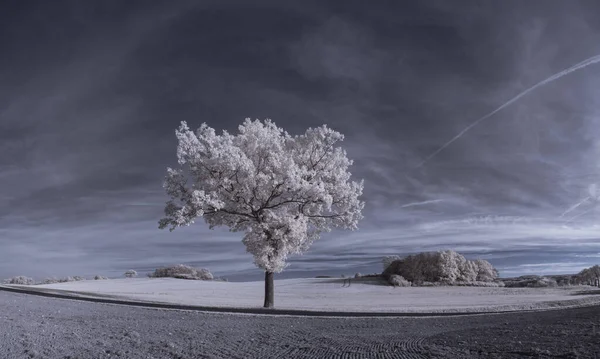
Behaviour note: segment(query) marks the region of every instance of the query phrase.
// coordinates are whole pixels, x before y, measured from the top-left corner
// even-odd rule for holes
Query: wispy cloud
[[[416,202],[410,203],[400,206],[401,208],[405,208],[409,207],[418,206],[436,203],[444,201],[443,199],[437,199],[435,200],[429,200],[420,202]]]

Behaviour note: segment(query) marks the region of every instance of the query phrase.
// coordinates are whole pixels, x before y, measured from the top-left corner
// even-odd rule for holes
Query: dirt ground
[[[154,309],[49,298],[17,293],[0,292],[0,358],[59,358],[63,359],[110,358],[312,358],[594,358],[600,357],[600,306],[539,312],[464,316],[413,318],[322,318],[204,313],[188,311]]]

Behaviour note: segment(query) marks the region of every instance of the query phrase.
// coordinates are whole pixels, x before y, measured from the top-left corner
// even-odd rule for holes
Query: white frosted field
[[[275,280],[275,305],[277,309],[355,312],[472,312],[542,309],[585,305],[600,304],[600,295],[595,294],[573,295],[590,287],[530,288],[444,287],[393,287],[379,284],[372,280],[353,280],[350,287],[342,287],[342,279],[310,279],[295,279]],[[68,291],[72,294],[91,296],[95,295],[142,301],[203,306],[246,308],[260,308],[263,304],[264,282],[233,282],[185,280],[169,278],[126,278],[128,279],[94,280],[31,286],[11,286],[16,287],[38,288],[55,291]]]

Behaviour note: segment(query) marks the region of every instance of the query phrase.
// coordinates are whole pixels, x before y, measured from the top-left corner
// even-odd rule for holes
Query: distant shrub
[[[31,285],[35,284],[35,282],[32,278],[24,276],[16,276],[11,278],[10,278],[3,281],[4,284],[8,284],[27,285]]]
[[[557,281],[551,278],[543,277],[535,281],[528,283],[527,287],[532,287],[536,288],[545,287],[556,287],[557,285]]]
[[[362,277],[361,273],[355,273],[354,278],[357,279]]]
[[[108,278],[104,276],[99,275],[95,275],[97,276],[94,276],[94,280],[107,280]]]
[[[202,268],[196,268],[181,264],[169,267],[163,267],[156,269],[153,273],[149,274],[149,277],[156,278],[169,277],[181,279],[198,280],[213,280],[214,276],[210,272],[208,269]]]
[[[389,277],[388,282],[395,287],[408,287],[412,286],[412,283],[404,278],[404,277],[394,274]]]
[[[128,278],[132,278],[137,277],[138,274],[137,273],[135,270],[129,270],[124,273],[124,276]]]

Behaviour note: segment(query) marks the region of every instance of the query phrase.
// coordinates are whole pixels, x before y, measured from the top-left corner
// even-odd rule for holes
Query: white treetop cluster
[[[384,273],[400,275],[412,282],[420,282],[424,281],[431,282],[491,282],[498,278],[498,273],[489,262],[481,259],[473,260],[468,260],[460,254],[451,250],[420,253],[402,258],[395,256],[391,256],[383,258],[385,269]]]
[[[342,148],[336,146],[345,136],[325,126],[310,128],[302,135],[291,136],[269,119],[263,121],[246,119],[235,136],[223,130],[221,135],[216,134],[214,129],[203,123],[195,133],[183,121],[176,133],[179,142],[177,152],[179,166],[187,168],[168,169],[164,188],[171,197],[165,208],[165,217],[158,222],[161,229],[169,227],[171,231],[180,226],[193,224],[196,217],[203,217],[211,229],[218,226],[227,226],[232,232],[245,231],[243,242],[247,251],[253,255],[255,264],[269,272],[279,273],[285,268],[288,255],[303,253],[320,234],[333,228],[356,229],[365,203],[358,199],[363,190],[363,182],[351,182],[348,168],[352,163]]]

